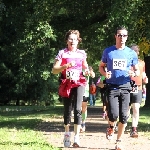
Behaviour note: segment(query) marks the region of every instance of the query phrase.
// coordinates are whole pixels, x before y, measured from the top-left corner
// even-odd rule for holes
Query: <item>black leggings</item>
[[[108,110],[109,120],[112,122],[117,121],[118,115],[119,117],[119,122],[121,122],[123,124],[127,123],[127,116],[128,118],[127,114],[129,106],[130,97],[130,93],[129,90],[119,89],[115,89],[117,90],[108,90],[108,101],[109,105],[107,106],[109,106]]]
[[[106,90],[108,89],[104,88],[101,88],[100,91],[101,95],[101,99],[103,103],[103,106],[106,106],[108,102],[107,99],[107,91]]]
[[[80,86],[78,87],[72,88],[71,90],[70,97],[68,98],[64,97],[63,99],[64,105],[64,125],[66,125],[70,124],[70,119],[72,107],[72,103],[75,103],[73,104],[74,106],[74,124],[78,124],[79,126],[81,123],[82,117],[81,113],[82,115],[81,109],[83,97],[85,91],[85,87],[84,86]]]

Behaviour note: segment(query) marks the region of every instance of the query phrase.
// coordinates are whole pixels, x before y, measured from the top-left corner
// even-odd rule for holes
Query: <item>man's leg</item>
[[[120,94],[119,101],[119,118],[118,131],[116,143],[116,148],[117,148],[119,147],[120,149],[120,145],[122,136],[124,133],[127,121],[128,116],[127,114],[129,106],[130,98],[130,94],[128,90],[124,90],[122,89]]]
[[[119,116],[118,97],[120,94],[120,93],[119,89],[115,90],[108,90],[108,101],[109,105],[108,103],[109,109],[108,107],[109,111],[108,115],[109,119],[109,128],[107,130],[106,134],[106,138],[110,140],[113,138],[114,133],[114,129],[118,116]]]
[[[140,104],[138,103],[133,103],[132,106],[133,115],[132,116],[132,127],[133,127],[137,128],[139,117],[139,112]]]
[[[142,90],[139,90],[138,93],[133,94],[133,98],[132,109],[133,114],[132,117],[132,130],[130,136],[133,137],[138,137],[137,129],[139,118],[139,114],[140,104],[142,101]]]
[[[127,114],[129,107],[130,98],[130,94],[128,90],[121,90],[121,94],[119,104],[119,120],[118,131],[117,140],[120,140],[123,134],[124,134],[124,130],[127,122],[128,114]]]

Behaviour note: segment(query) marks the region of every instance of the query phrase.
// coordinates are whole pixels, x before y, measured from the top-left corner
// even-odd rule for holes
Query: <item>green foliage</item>
[[[4,0],[0,2],[0,21],[1,25],[0,30],[1,35],[0,40],[1,45],[0,54],[1,58],[0,63],[0,71],[2,72],[0,76],[0,96],[1,94],[0,101],[6,102],[12,99],[37,100],[42,101],[51,99],[52,95],[57,95],[58,81],[57,83],[58,77],[51,74],[51,70],[55,56],[58,52],[58,51],[66,46],[64,39],[65,32],[71,29],[77,29],[81,32],[82,42],[79,47],[86,50],[88,55],[88,61],[89,65],[93,66],[97,76],[99,75],[98,67],[101,56],[104,49],[109,46],[115,44],[114,34],[117,26],[122,25],[128,28],[129,33],[128,46],[132,43],[138,43],[143,52],[149,55],[149,42],[150,38],[149,27],[150,23],[148,17],[150,15],[149,2],[144,0],[130,0],[126,1],[120,0],[115,1],[105,0],[88,0],[84,1],[78,0],[74,1],[68,0],[59,0],[55,1],[51,0],[43,0],[42,2],[39,0],[18,0],[14,1]]]
[[[53,146],[48,143],[42,133],[37,129],[38,125],[44,121],[48,120],[51,118],[56,117],[61,114],[62,108],[63,107],[56,107],[58,108],[50,107],[20,107],[10,107],[6,106],[8,107],[1,107],[0,110],[1,115],[0,118],[0,135],[3,137],[0,142],[0,149],[4,149],[7,150],[11,149],[22,150],[49,150],[49,149],[54,150],[60,150],[60,149]]]

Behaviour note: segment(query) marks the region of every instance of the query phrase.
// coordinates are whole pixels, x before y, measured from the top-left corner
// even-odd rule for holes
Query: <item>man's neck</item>
[[[124,49],[125,48],[125,44],[116,44],[116,48],[120,50]]]

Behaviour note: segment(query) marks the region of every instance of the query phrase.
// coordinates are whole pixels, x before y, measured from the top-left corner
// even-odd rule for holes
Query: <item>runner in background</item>
[[[108,114],[107,116],[108,112],[108,106],[107,95],[106,80],[105,76],[101,75],[103,76],[100,76],[100,80],[98,84],[97,82],[97,86],[101,87],[100,88],[101,98],[103,104],[102,108],[103,114],[102,112],[102,117],[103,119],[107,119],[108,121],[108,116],[107,118]],[[107,67],[105,67],[105,71],[107,71]]]
[[[145,106],[146,96],[146,86],[147,85],[143,84],[142,93],[142,99]]]
[[[94,82],[92,80],[92,85],[91,83],[89,91],[90,95],[90,106],[95,106],[96,96],[96,86]]]
[[[140,105],[142,101],[142,89],[143,83],[146,84],[148,83],[148,79],[145,72],[145,62],[139,58],[138,60],[138,64],[140,71],[140,75],[137,77],[131,77],[131,80],[136,83],[134,84],[138,87],[137,88],[134,92],[131,92],[130,97],[130,104],[132,107],[132,114],[133,112],[132,119],[132,127],[131,131],[130,136],[134,138],[136,137],[137,139],[138,135],[137,126],[138,126],[139,114]],[[139,57],[139,52],[140,50],[138,46],[138,45],[133,44],[131,47],[131,49],[135,51]],[[129,110],[128,115],[129,117],[130,111],[130,107]]]
[[[95,76],[95,72],[94,74],[93,70],[91,66],[89,66],[89,74],[87,77],[85,74],[86,79],[87,79],[87,83],[85,88],[85,92],[83,97],[82,108],[82,120],[80,132],[85,132],[86,127],[85,126],[87,115],[87,105],[89,97],[89,77],[91,76],[93,79]],[[86,74],[84,72],[82,73]]]

